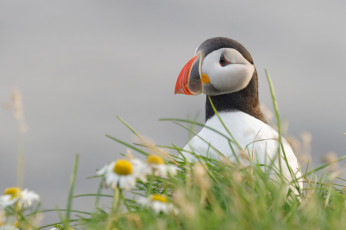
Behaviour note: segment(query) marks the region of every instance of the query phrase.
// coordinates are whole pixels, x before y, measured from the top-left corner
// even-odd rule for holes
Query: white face
[[[251,79],[253,75],[255,69],[254,65],[244,58],[241,53],[234,49],[230,48],[222,48],[209,53],[204,59],[201,68],[201,74],[205,74],[209,77],[210,83],[202,83],[202,90],[204,94],[211,95],[217,95],[235,92],[239,91],[243,89],[247,86]]]

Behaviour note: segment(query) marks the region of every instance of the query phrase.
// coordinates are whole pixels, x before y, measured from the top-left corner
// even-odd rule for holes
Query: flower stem
[[[119,188],[117,186],[114,190],[113,197],[113,201],[111,211],[108,217],[107,223],[106,230],[110,230],[112,229],[112,225],[114,218],[115,220],[115,215],[120,205],[120,194],[121,192]]]
[[[112,213],[115,213],[117,210],[119,206],[119,196],[120,198],[119,194],[120,194],[119,188],[115,188],[114,190],[113,199],[112,209]]]

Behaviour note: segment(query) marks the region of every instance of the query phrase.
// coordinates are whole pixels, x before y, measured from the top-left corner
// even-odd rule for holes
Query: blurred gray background
[[[91,193],[96,191],[98,179],[85,179],[95,174],[96,170],[125,152],[126,148],[105,137],[106,133],[129,142],[133,140],[131,133],[116,119],[116,115],[121,116],[136,129],[159,144],[184,146],[188,137],[186,131],[176,125],[157,120],[164,117],[187,118],[200,114],[200,121],[204,120],[204,96],[194,96],[174,95],[175,82],[182,67],[193,55],[196,47],[207,38],[218,36],[230,37],[242,43],[252,54],[259,74],[260,94],[261,101],[271,108],[270,94],[263,70],[267,68],[273,80],[282,119],[289,121],[288,134],[298,136],[304,130],[312,133],[312,156],[314,165],[318,165],[322,155],[332,151],[341,156],[345,154],[346,110],[346,68],[346,1],[340,1],[233,1],[101,1],[46,1],[8,0],[0,2],[0,105],[10,102],[12,89],[16,87],[22,92],[25,119],[29,128],[24,137],[25,163],[25,186],[41,195],[44,208],[65,207],[69,181],[75,154],[80,153],[80,162],[75,193]],[[17,126],[12,112],[1,106],[0,115],[0,191],[15,184],[17,141]],[[76,207],[89,208],[92,203],[88,198],[75,199]]]

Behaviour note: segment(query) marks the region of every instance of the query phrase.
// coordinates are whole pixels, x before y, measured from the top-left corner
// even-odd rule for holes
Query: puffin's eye
[[[226,66],[227,65],[231,63],[224,57],[224,54],[221,54],[219,62],[222,67]]]

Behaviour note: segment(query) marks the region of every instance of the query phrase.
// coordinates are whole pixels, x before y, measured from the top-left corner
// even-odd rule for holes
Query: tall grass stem
[[[79,157],[78,153],[75,158],[73,170],[73,172],[71,176],[69,191],[68,199],[67,203],[66,214],[64,224],[64,230],[68,230],[69,228],[70,218],[72,203],[74,190],[76,181],[77,172],[78,168]]]

